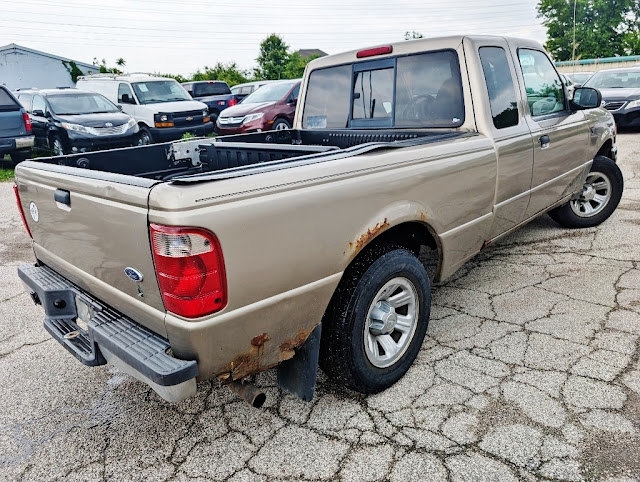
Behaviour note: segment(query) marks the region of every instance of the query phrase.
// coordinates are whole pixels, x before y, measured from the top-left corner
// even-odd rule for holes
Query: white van
[[[179,139],[187,132],[199,136],[204,136],[214,131],[214,125],[210,120],[207,104],[194,100],[178,82],[171,78],[157,77],[146,74],[97,74],[78,78],[77,87],[82,89],[100,93],[121,107],[123,111],[133,117],[140,127],[140,144],[169,141]]]

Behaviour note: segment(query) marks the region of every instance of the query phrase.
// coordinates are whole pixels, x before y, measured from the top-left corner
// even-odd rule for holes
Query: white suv
[[[187,132],[199,136],[204,136],[214,131],[214,125],[210,119],[207,105],[198,101],[194,101],[184,88],[174,79],[141,74],[118,75],[114,74],[97,74],[89,76],[80,76],[77,82],[77,87],[82,89],[100,93],[121,107],[123,111],[133,117],[140,127],[139,144],[146,144],[180,139]]]

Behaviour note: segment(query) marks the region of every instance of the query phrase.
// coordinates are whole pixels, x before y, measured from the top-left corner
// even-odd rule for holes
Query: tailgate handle
[[[70,206],[71,202],[70,196],[70,192],[67,190],[60,189],[56,189],[55,193],[54,194],[54,200],[57,202]]]

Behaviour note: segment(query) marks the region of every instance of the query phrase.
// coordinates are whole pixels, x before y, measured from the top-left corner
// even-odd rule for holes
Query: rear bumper
[[[47,266],[24,265],[18,268],[19,276],[29,289],[35,302],[41,304],[45,311],[44,325],[50,335],[85,365],[94,366],[111,363],[151,386],[158,394],[168,401],[176,402],[195,394],[196,387],[195,378],[198,374],[198,366],[195,360],[179,360],[166,354],[171,347],[167,340],[148,330],[82,290]]]
[[[11,138],[0,138],[0,154],[5,154],[21,150],[25,150],[33,147],[34,143],[34,135],[30,136],[26,136]]]

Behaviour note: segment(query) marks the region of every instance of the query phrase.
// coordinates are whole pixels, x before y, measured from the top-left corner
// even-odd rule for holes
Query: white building
[[[75,71],[79,75],[86,75],[99,72],[97,66],[85,63],[74,61],[70,59],[28,48],[15,44],[0,46],[0,84],[4,84],[11,90],[31,87],[42,88],[71,87],[76,86],[72,79],[72,74],[76,68],[82,73]]]

